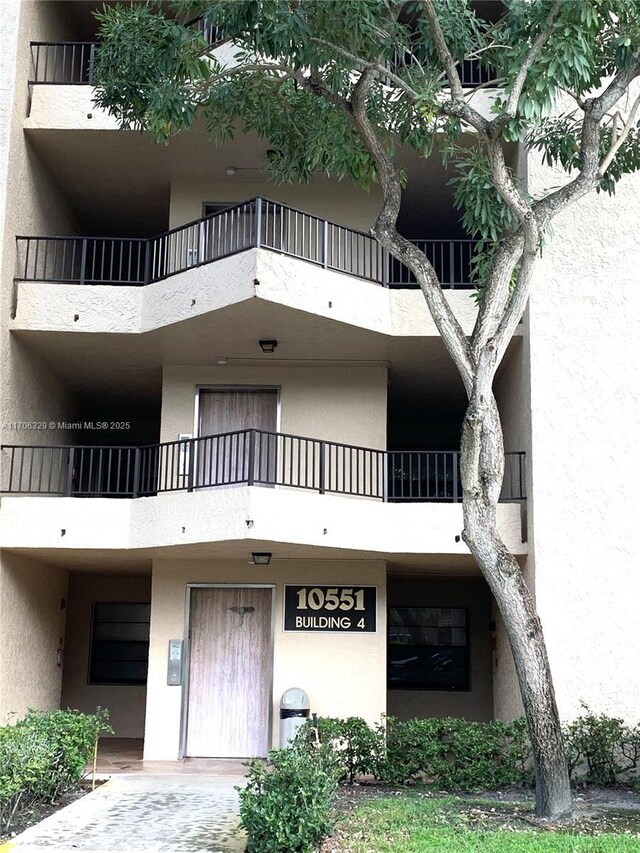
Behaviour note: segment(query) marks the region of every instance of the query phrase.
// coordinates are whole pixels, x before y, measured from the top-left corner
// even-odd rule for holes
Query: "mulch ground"
[[[18,814],[12,823],[9,832],[4,835],[0,832],[0,844],[13,838],[20,833],[89,793],[92,789],[90,781],[81,781],[76,787],[62,795],[52,803],[41,804]],[[96,787],[103,783],[97,782]]]

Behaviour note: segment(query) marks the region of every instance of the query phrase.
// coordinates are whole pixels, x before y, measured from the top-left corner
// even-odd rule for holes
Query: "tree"
[[[219,140],[233,136],[238,126],[267,138],[273,148],[268,167],[276,181],[307,180],[315,171],[348,178],[365,187],[378,180],[384,200],[371,234],[414,274],[445,345],[460,374],[468,397],[461,438],[464,538],[495,598],[511,645],[534,752],[537,814],[556,819],[570,814],[572,806],[558,713],[541,625],[518,564],[502,542],[495,521],[504,468],[504,449],[499,415],[492,388],[495,373],[527,304],[535,262],[553,217],[593,190],[613,193],[619,177],[640,167],[639,97],[629,106],[627,96],[640,72],[640,7],[635,0],[504,0],[497,22],[482,20],[468,0],[215,0],[173,3],[173,19],[149,5],[105,9],[99,16],[102,42],[95,65],[98,104],[118,116],[123,127],[146,130],[163,142],[201,117]],[[455,201],[466,229],[479,243],[473,262],[479,312],[471,338],[466,337],[443,295],[437,276],[425,254],[396,230],[405,176],[393,160],[398,146],[409,146],[427,157],[437,150],[455,175]],[[567,173],[564,185],[532,199],[507,164],[505,145],[521,141]],[[477,107],[477,90],[464,91],[457,70],[465,59],[492,68],[497,80],[488,114]],[[216,49],[226,42],[235,45],[235,62],[225,67],[216,58]],[[201,27],[178,23],[196,14]],[[462,133],[471,134],[473,145],[461,145]]]

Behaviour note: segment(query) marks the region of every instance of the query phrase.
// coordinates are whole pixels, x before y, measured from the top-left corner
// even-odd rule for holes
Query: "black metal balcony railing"
[[[93,59],[97,42],[70,42],[31,42],[31,58],[32,66],[30,84],[79,85],[93,85]],[[458,66],[458,72],[463,87],[470,88],[489,83],[494,75],[493,71],[480,64],[478,59],[466,60]],[[397,51],[393,60],[388,63],[391,70],[396,70],[400,67],[418,64],[412,53]],[[219,40],[220,34],[217,30],[204,28],[200,18],[191,24],[199,29],[211,44]]]
[[[153,238],[47,237],[18,236],[18,280],[88,284],[145,285],[251,248],[263,248],[311,262],[319,266],[392,287],[416,287],[415,279],[408,269],[393,257],[368,234],[344,227],[276,202],[257,197],[173,229]],[[472,288],[470,273],[474,242],[470,240],[417,240],[417,244],[425,251],[444,288]]]
[[[462,495],[459,474],[459,453],[454,451],[385,451],[279,433],[251,429],[142,447],[46,446],[3,445],[3,493],[91,497],[139,497],[174,491],[190,491],[243,484],[281,486],[364,497],[393,502],[460,502]],[[524,453],[508,453],[501,500],[520,501],[526,499]]]
[[[484,65],[476,58],[464,60],[456,66],[460,82],[464,88],[475,88],[481,85],[485,86],[490,85],[496,77],[495,70]],[[420,68],[420,60],[411,52],[398,49],[394,52],[393,58],[387,63],[387,67],[393,72],[398,72],[405,68]]]
[[[93,81],[92,77],[93,61],[96,42],[31,42],[31,70],[30,83],[58,85],[91,85]]]

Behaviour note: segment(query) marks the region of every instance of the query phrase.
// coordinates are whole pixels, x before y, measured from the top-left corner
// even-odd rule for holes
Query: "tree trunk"
[[[536,783],[536,815],[553,820],[564,819],[572,814],[572,802],[567,764],[563,747],[561,728],[541,625],[530,593],[525,583],[519,566],[502,541],[497,531],[496,514],[504,468],[504,451],[501,426],[495,399],[490,391],[488,400],[473,394],[464,421],[461,450],[461,477],[463,489],[464,540],[475,558],[492,592],[506,629],[514,660],[534,755]]]

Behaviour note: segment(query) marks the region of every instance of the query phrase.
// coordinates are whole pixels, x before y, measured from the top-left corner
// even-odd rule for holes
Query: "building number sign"
[[[307,586],[285,585],[284,618],[284,631],[367,632],[376,632],[376,587],[368,586]]]

